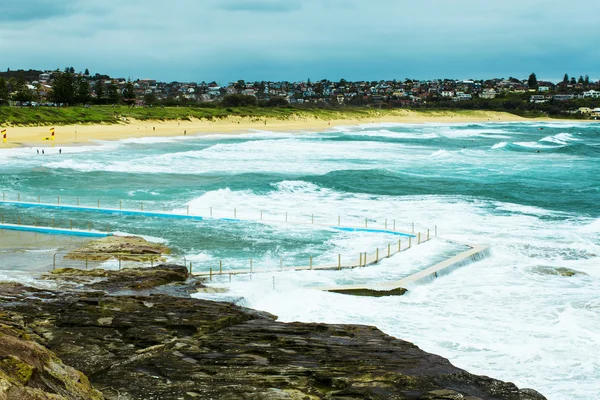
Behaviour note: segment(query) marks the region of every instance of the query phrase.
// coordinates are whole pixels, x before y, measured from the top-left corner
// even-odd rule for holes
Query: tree
[[[575,85],[577,83],[575,77],[572,77],[570,81],[570,83],[571,85]]]
[[[252,96],[245,95],[239,94],[230,95],[224,96],[222,103],[222,107],[240,107],[255,106],[257,105],[257,101],[256,97]]]
[[[51,98],[53,102],[60,104],[65,104],[67,105],[75,103],[75,81],[73,75],[69,71],[68,67],[64,72],[56,71],[54,74],[54,81],[53,81]]]
[[[246,85],[244,80],[238,80],[234,85],[234,86],[238,93],[240,93],[245,89]]]
[[[528,85],[530,89],[537,89],[538,85],[538,83],[537,78],[535,73],[533,73],[529,76],[528,81]]]
[[[152,105],[156,104],[158,100],[156,95],[153,93],[148,93],[144,95],[144,103],[147,105]]]
[[[87,76],[91,75],[90,74],[88,68],[86,68],[84,74]]]
[[[76,102],[82,104],[88,104],[91,98],[90,93],[90,87],[89,83],[86,79],[80,78],[78,81],[78,87],[76,99]]]
[[[128,80],[123,91],[123,102],[129,105],[131,105],[135,103],[136,97],[133,84],[129,78]]]
[[[578,80],[579,85],[580,84],[584,84],[584,80],[583,76],[580,76]]]
[[[109,102],[110,103],[114,104],[118,104],[120,100],[120,95],[118,86],[117,86],[114,82],[109,85],[107,93],[107,98]]]
[[[568,74],[565,74],[563,79],[562,83],[566,85],[567,84],[569,83],[569,78]]]
[[[586,75],[584,79],[584,83],[587,87],[590,83],[590,80],[588,75]]]
[[[94,92],[96,95],[96,103],[99,104],[103,104],[105,100],[105,97],[104,84],[102,80],[98,79],[95,83],[94,88]]]
[[[7,83],[4,77],[0,77],[0,105],[4,105],[8,104],[9,96],[8,84]]]

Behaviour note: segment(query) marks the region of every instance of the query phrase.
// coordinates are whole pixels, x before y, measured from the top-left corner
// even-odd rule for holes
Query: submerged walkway
[[[393,229],[388,229],[387,219],[383,229],[379,228],[368,227],[367,220],[364,227],[354,226],[342,226],[338,216],[338,225],[322,224],[313,222],[315,218],[311,217],[311,222],[288,221],[286,212],[285,220],[263,219],[261,211],[260,218],[236,218],[236,212],[234,208],[234,218],[221,218],[209,216],[205,216],[189,213],[189,207],[186,213],[180,213],[165,211],[154,211],[144,210],[142,204],[139,210],[117,208],[119,209],[100,207],[100,201],[98,201],[98,207],[75,205],[67,205],[61,204],[59,199],[58,204],[18,201],[8,201],[0,200],[0,205],[27,208],[40,208],[50,210],[73,211],[90,212],[129,216],[140,216],[160,218],[181,219],[195,221],[213,221],[236,222],[282,223],[320,227],[348,232],[380,233],[406,237],[416,238],[418,236],[413,232],[407,232],[395,229],[395,220],[393,220]]]
[[[101,238],[114,235],[108,232],[91,231],[87,231],[79,229],[69,229],[61,228],[43,227],[14,224],[0,223],[0,229],[38,233],[45,234],[64,235],[97,238]]]

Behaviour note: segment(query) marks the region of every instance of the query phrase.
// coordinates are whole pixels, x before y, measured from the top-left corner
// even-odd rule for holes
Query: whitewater
[[[114,230],[164,241],[199,270],[217,267],[219,260],[231,269],[245,267],[252,258],[255,266],[271,268],[272,273],[215,280],[214,285],[228,288],[226,293],[197,296],[210,299],[228,301],[273,313],[284,321],[367,324],[447,358],[457,367],[536,389],[550,399],[596,399],[600,381],[600,176],[600,124],[531,122],[527,123],[433,124],[372,124],[333,128],[324,132],[278,132],[258,131],[242,134],[131,139],[58,149],[47,146],[43,156],[34,148],[0,149],[0,189],[9,199],[60,199],[66,204],[94,205],[100,198],[103,205],[128,208],[161,209],[227,218],[257,219],[261,212],[269,222],[188,221],[0,206],[4,216],[90,220],[100,224],[110,223]],[[437,225],[440,237],[368,268],[340,271],[280,272],[279,265],[306,265],[310,256],[316,264],[333,262],[339,254],[355,254],[384,246],[398,239],[385,234],[341,232],[327,228],[339,219],[345,224],[382,225],[385,219],[397,221],[398,230],[425,229]],[[315,287],[396,280],[465,250],[457,242],[490,245],[490,256],[426,284],[414,285],[405,296],[377,298],[353,297],[318,291]],[[53,252],[81,243],[78,239],[45,240],[38,248],[11,243],[0,234],[0,280],[27,281],[46,266]],[[557,267],[582,272],[568,277],[553,273]],[[324,225],[311,226],[312,219]]]

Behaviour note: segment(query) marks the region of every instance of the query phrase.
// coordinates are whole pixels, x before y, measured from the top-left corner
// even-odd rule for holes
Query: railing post
[[[391,254],[391,245],[392,244],[388,243],[388,253],[387,258],[390,258]]]
[[[338,270],[341,270],[341,254],[338,254]]]
[[[55,270],[56,266],[56,257],[57,253],[54,253],[53,258],[53,270]]]
[[[118,260],[119,270],[121,270],[121,259],[119,258]]]
[[[409,241],[408,248],[411,248],[412,246],[412,236],[409,236]]]
[[[88,258],[86,255],[85,262],[85,269],[88,270]]]
[[[264,219],[263,218],[263,212],[261,209],[260,214],[260,220]]]
[[[254,272],[253,271],[253,261],[254,260],[250,259],[250,273]]]
[[[189,215],[189,205],[185,206],[187,207],[187,215]]]
[[[365,268],[367,264],[367,257],[368,253],[366,252],[364,252],[364,257],[363,259],[364,263]]]
[[[285,215],[285,222],[288,222],[288,212],[286,212]]]
[[[80,202],[78,197],[77,199],[77,204],[78,208],[80,206]]]
[[[119,209],[122,210],[122,200],[120,200],[119,203]]]
[[[362,257],[362,253],[363,252],[359,253],[359,264],[357,265],[362,266],[362,261],[363,263]]]
[[[20,202],[20,193],[18,193],[18,202]]]
[[[100,208],[100,199],[98,199],[97,202],[97,207]]]
[[[378,263],[379,259],[379,248],[377,248],[376,251],[376,258],[375,263]]]
[[[418,243],[416,244],[420,244],[421,242],[421,234],[419,231],[417,235]]]
[[[192,275],[193,271],[192,263],[190,260],[189,267],[189,274]]]
[[[398,252],[401,252],[401,239],[399,239],[398,242]]]
[[[437,225],[435,225],[434,230],[435,228],[434,233],[434,237],[437,237]]]
[[[396,222],[394,218],[393,223],[393,229],[395,232],[396,228]]]
[[[70,230],[72,230],[72,220],[70,220]]]
[[[412,224],[412,228],[411,233],[414,233],[414,221]]]
[[[60,205],[60,196],[57,196],[57,205]]]
[[[154,262],[154,257],[150,257],[151,264],[151,268],[153,268],[153,263],[154,265],[153,260]]]
[[[368,219],[365,217],[365,228],[367,228],[368,223]]]
[[[219,269],[221,276],[223,272],[222,271],[222,260],[219,260]]]
[[[237,218],[237,210],[238,209],[234,208],[234,218]]]
[[[341,218],[342,217],[338,216],[338,226],[342,225],[341,224]]]
[[[311,214],[311,224],[314,224],[314,214]]]
[[[212,206],[210,206],[210,217],[214,216],[213,215]]]
[[[388,223],[388,222],[386,218],[385,220],[385,228],[387,231]]]
[[[38,195],[38,205],[40,202],[40,195]]]
[[[18,216],[18,224],[20,227],[20,216]]]
[[[212,281],[213,275],[213,271],[211,267],[209,271],[210,281]]]
[[[313,259],[311,255],[310,257],[309,262],[309,269],[312,270]]]
[[[430,229],[427,229],[427,241],[431,240],[430,239]]]

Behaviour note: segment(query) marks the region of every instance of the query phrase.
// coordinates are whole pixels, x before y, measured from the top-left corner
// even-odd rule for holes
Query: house
[[[576,111],[583,114],[590,114],[594,111],[591,108],[587,107],[581,107]]]
[[[460,92],[457,92],[455,98],[454,96],[453,101],[465,101],[473,99],[472,98],[472,96],[473,95]]]
[[[530,98],[530,103],[544,103],[547,101],[544,95],[531,95]]]
[[[583,97],[586,98],[600,98],[600,91],[593,90],[589,90],[589,91],[583,93]]]
[[[480,98],[485,99],[493,99],[497,96],[497,92],[492,88],[493,89],[487,89],[482,92],[479,96]]]
[[[550,91],[550,87],[548,86],[539,86],[538,88],[538,92],[546,92]]]
[[[553,100],[558,101],[570,101],[574,99],[576,97],[573,95],[558,94],[553,96]]]
[[[441,92],[441,96],[444,97],[454,97],[455,93],[454,90],[444,90]]]

